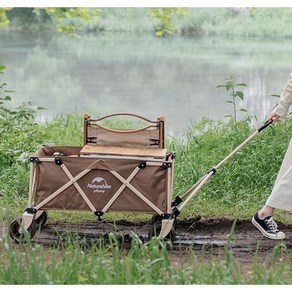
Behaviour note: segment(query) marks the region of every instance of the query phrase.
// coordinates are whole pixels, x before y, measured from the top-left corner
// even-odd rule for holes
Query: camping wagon
[[[15,241],[20,241],[24,230],[28,231],[31,238],[35,235],[37,229],[43,226],[47,220],[47,210],[63,210],[92,211],[99,219],[107,212],[115,211],[124,212],[136,212],[154,214],[149,232],[150,236],[158,235],[161,229],[161,223],[163,218],[171,213],[172,194],[173,182],[174,152],[165,149],[165,120],[163,116],[155,120],[150,120],[142,116],[130,113],[116,113],[97,118],[91,118],[88,114],[84,115],[83,140],[83,147],[42,145],[30,159],[30,180],[28,206],[20,218],[15,220],[11,223],[10,234]],[[143,122],[143,127],[134,129],[120,129],[105,127],[101,122],[114,116],[133,117]],[[174,229],[172,228],[169,234],[170,238],[174,238]]]
[[[92,211],[99,219],[107,212],[115,211],[124,212],[136,212],[153,214],[149,231],[149,238],[156,236],[161,239],[166,238],[173,240],[175,236],[176,220],[181,211],[201,188],[217,170],[223,164],[264,129],[273,123],[273,119],[268,121],[243,142],[219,163],[208,171],[182,195],[178,195],[173,198],[173,181],[175,152],[165,149],[165,118],[161,117],[154,121],[139,115],[130,113],[116,113],[97,118],[92,118],[88,115],[84,115],[83,146],[53,146],[43,145],[30,159],[31,164],[28,205],[21,217],[12,221],[10,225],[10,235],[17,243],[23,239],[24,230],[28,231],[31,238],[35,235],[37,229],[42,227],[47,222],[47,210],[55,209],[60,210]],[[141,120],[147,125],[134,129],[120,129],[105,127],[101,122],[114,116],[133,117]]]

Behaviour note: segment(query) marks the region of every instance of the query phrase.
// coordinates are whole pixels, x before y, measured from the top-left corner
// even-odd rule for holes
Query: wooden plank
[[[111,155],[140,156],[145,157],[149,157],[162,158],[166,156],[167,149],[151,148],[140,148],[128,147],[106,146],[94,145],[90,145],[86,144],[82,149],[80,153],[81,154],[102,154],[107,155],[105,154]]]

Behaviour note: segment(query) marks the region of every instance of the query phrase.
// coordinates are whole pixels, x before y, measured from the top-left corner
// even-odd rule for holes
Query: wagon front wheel
[[[29,229],[25,230],[22,224],[22,218],[16,218],[18,219],[13,220],[11,224],[10,225],[10,236],[16,243],[29,242],[31,238],[32,239],[36,232],[37,227],[34,221],[31,224],[28,228]]]

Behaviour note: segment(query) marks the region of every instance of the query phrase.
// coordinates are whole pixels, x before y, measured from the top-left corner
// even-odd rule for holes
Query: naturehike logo
[[[100,177],[95,177],[91,183],[88,183],[87,188],[95,190],[92,192],[94,193],[104,193],[107,189],[111,189],[112,186],[107,184],[106,180],[104,178]]]

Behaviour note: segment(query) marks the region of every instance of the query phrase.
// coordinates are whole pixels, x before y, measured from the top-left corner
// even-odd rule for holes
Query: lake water
[[[156,38],[149,33],[139,35],[135,34],[111,33],[84,36],[78,39],[58,34],[6,33],[0,33],[0,64],[8,66],[2,79],[16,92],[12,95],[15,106],[29,100],[48,109],[38,118],[51,119],[56,113],[71,112],[102,114],[117,112],[134,112],[155,119],[163,114],[166,118],[166,128],[169,135],[178,137],[183,135],[192,121],[198,121],[203,117],[222,120],[226,114],[232,114],[232,105],[225,102],[228,98],[226,91],[215,87],[231,75],[235,77],[237,82],[245,82],[249,86],[243,89],[246,99],[238,105],[248,110],[249,114],[256,115],[260,122],[275,105],[278,99],[270,95],[280,94],[292,69],[292,40],[271,40],[213,37],[185,37],[177,36],[168,39]]]

